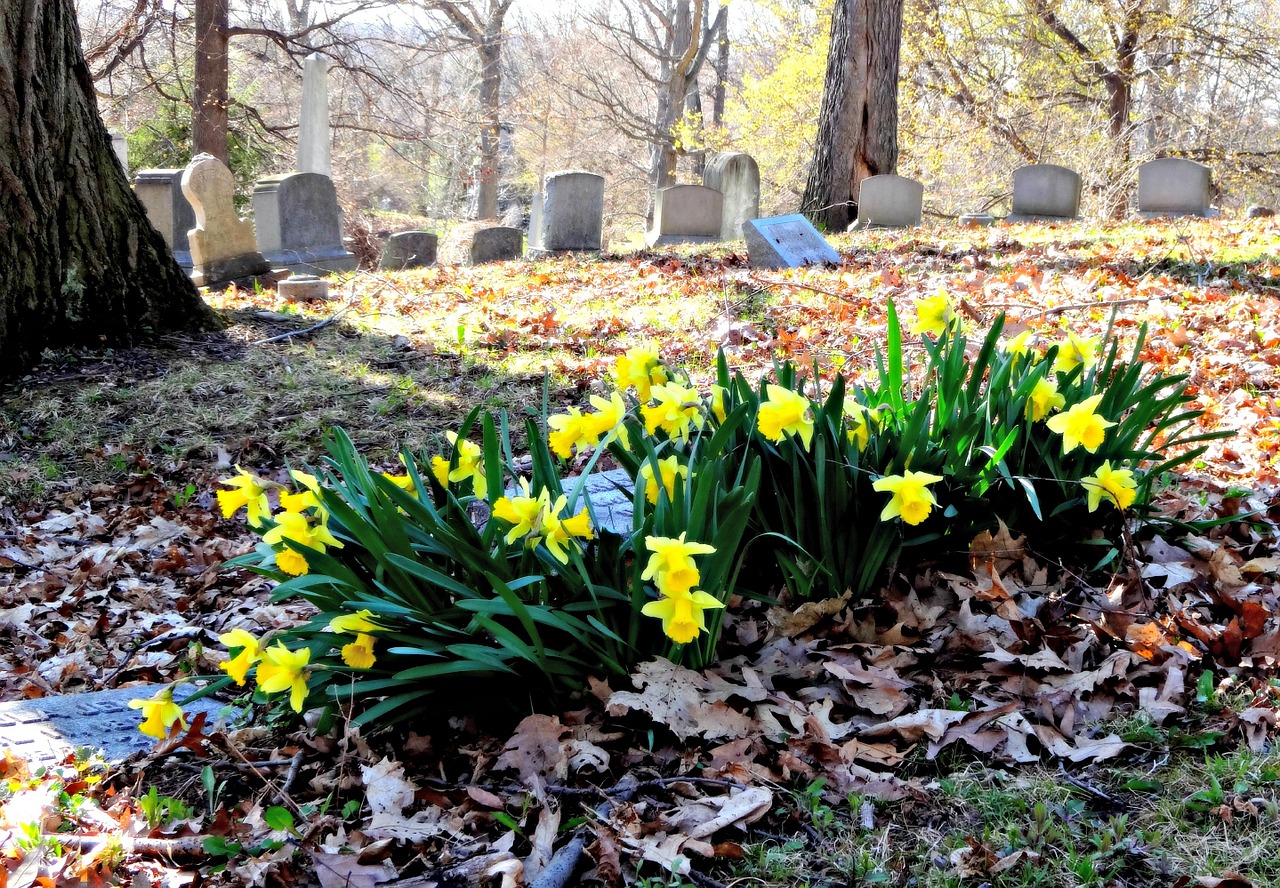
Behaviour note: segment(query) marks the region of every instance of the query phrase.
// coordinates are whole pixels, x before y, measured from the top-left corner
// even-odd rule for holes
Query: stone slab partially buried
[[[157,741],[137,730],[141,720],[139,712],[128,707],[129,700],[153,697],[163,686],[138,686],[129,688],[5,703],[0,703],[0,752],[7,748],[32,765],[56,765],[68,754],[81,747],[102,750],[109,761],[120,761],[136,752],[150,750]],[[205,712],[211,726],[224,704],[208,697],[182,707],[189,721],[198,712]],[[174,697],[180,702],[193,691],[179,688]]]
[[[546,176],[541,194],[535,194],[530,223],[529,246],[531,254],[546,254],[562,252],[599,252],[602,246],[605,180],[603,176],[583,171],[560,171]]]
[[[145,169],[138,172],[134,181],[134,191],[146,210],[148,218],[161,234],[180,267],[189,273],[193,268],[188,233],[196,225],[194,210],[181,189],[182,169]]]
[[[919,225],[922,219],[923,184],[913,179],[893,174],[883,174],[863,179],[859,186],[857,219],[851,227],[856,229],[909,227]]]
[[[389,236],[382,252],[380,260],[380,268],[384,270],[400,270],[425,267],[434,265],[437,258],[439,239],[435,233],[423,231],[407,231],[395,233]]]
[[[1011,213],[1004,220],[1010,222],[1045,221],[1049,222],[1074,220],[1078,217],[1082,185],[1080,174],[1063,166],[1052,164],[1033,164],[1015,170]]]
[[[1209,167],[1187,159],[1170,157],[1149,161],[1138,168],[1138,213],[1144,217],[1171,216],[1210,216],[1212,174]]]
[[[251,286],[256,282],[274,283],[270,265],[258,250],[253,225],[239,218],[233,203],[234,179],[228,167],[211,155],[202,153],[194,157],[181,176],[182,190],[195,213],[195,226],[188,234],[193,266],[192,279],[197,286],[222,287],[232,284]]]
[[[454,265],[476,265],[522,258],[523,254],[523,232],[517,228],[497,226],[484,222],[459,223],[452,229],[440,245],[439,258],[442,263]]]
[[[708,162],[703,174],[703,184],[724,194],[720,236],[722,240],[736,240],[743,237],[743,225],[748,221],[760,217],[760,171],[757,163],[750,155],[740,152],[722,152],[715,155]]]
[[[264,178],[255,185],[253,200],[258,248],[273,267],[282,267],[296,273],[319,274],[356,269],[357,259],[342,246],[342,216],[334,186],[329,177],[318,173],[295,172]]]
[[[724,195],[717,190],[699,185],[675,185],[659,189],[656,195],[653,228],[646,237],[646,243],[649,247],[683,243],[707,243],[720,241],[723,213]]]
[[[841,261],[838,253],[802,214],[789,215],[752,220],[743,225],[750,266],[766,268],[791,268],[828,263],[837,264]]]

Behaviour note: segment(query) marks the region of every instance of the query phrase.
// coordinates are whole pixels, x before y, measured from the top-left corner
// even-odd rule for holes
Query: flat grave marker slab
[[[840,256],[803,215],[793,214],[747,221],[743,227],[750,263],[753,267],[774,268],[793,268],[826,263],[839,264]]]

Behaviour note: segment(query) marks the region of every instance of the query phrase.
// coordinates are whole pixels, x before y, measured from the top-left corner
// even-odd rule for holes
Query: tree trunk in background
[[[712,113],[712,124],[718,127],[722,125],[725,110],[727,83],[729,77],[731,45],[728,30],[728,8],[725,6],[725,14],[720,18],[716,39],[717,52],[714,63],[715,83],[712,93],[713,108]]]
[[[831,231],[842,231],[851,221],[859,183],[868,176],[895,172],[897,157],[897,93],[902,24],[903,0],[836,0],[814,156],[802,201],[802,212]]]
[[[128,345],[146,336],[183,328],[215,328],[219,322],[174,261],[159,233],[151,226],[114,155],[109,137],[99,117],[93,85],[81,53],[79,33],[71,0],[8,0],[0,5],[0,356],[0,375],[13,374],[35,362],[46,347]]]
[[[482,113],[482,119],[479,137],[480,166],[477,187],[476,218],[485,220],[498,218],[498,191],[500,178],[501,146],[501,54],[503,22],[501,16],[489,19],[482,41],[477,44],[481,73],[479,96]]]
[[[228,46],[229,0],[196,0],[194,17],[196,46],[193,106],[193,154],[208,153],[229,166],[228,117]]]

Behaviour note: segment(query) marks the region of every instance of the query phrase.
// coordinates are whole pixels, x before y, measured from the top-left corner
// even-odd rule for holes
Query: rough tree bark
[[[830,45],[814,155],[802,201],[802,212],[831,230],[843,230],[852,220],[859,182],[870,176],[894,172],[896,167],[898,118],[897,107],[899,63],[902,29],[903,0],[836,0],[833,13]]]
[[[126,346],[145,336],[185,328],[215,328],[219,322],[171,256],[161,236],[148,221],[112,151],[110,139],[98,115],[94,89],[80,49],[80,37],[71,0],[8,0],[0,5],[0,375],[12,374],[35,362],[46,346]]]
[[[196,0],[194,13],[196,50],[195,60],[192,133],[193,154],[209,153],[229,167],[229,146],[228,137],[229,117],[228,104],[229,100],[228,79],[229,0]]]

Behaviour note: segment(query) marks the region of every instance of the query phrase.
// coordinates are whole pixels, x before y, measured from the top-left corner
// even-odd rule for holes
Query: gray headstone
[[[750,263],[753,267],[774,268],[794,268],[806,265],[828,263],[837,264],[841,261],[839,255],[803,215],[795,214],[748,221],[743,227]]]
[[[659,189],[656,195],[653,230],[648,233],[646,240],[648,247],[682,243],[707,243],[720,241],[723,215],[724,195],[717,190],[699,185],[676,185]]]
[[[316,173],[297,172],[263,179],[254,186],[253,201],[258,247],[272,267],[285,267],[295,272],[324,274],[329,272],[353,270],[357,264],[355,257],[342,246],[342,218],[333,184],[329,177]]]
[[[583,171],[562,171],[546,176],[542,193],[535,196],[530,223],[530,252],[600,251],[602,244],[605,181],[603,176]]]
[[[380,268],[384,270],[399,270],[431,266],[436,262],[439,240],[435,233],[423,231],[408,231],[391,234],[384,247],[380,262]]]
[[[859,185],[857,221],[853,224],[859,229],[874,227],[906,227],[920,225],[922,217],[923,183],[891,173],[864,178]]]
[[[1145,217],[1168,215],[1206,216],[1210,207],[1211,171],[1209,167],[1186,159],[1169,157],[1150,161],[1141,165],[1138,170],[1138,212]]]
[[[195,213],[195,226],[188,234],[193,266],[192,279],[198,286],[221,287],[233,283],[247,285],[271,277],[271,267],[258,250],[253,225],[239,218],[234,206],[234,179],[228,167],[209,154],[197,154],[181,175],[182,190]]]
[[[302,93],[299,126],[297,168],[299,171],[331,176],[330,135],[327,78],[329,61],[317,52],[304,58]]]
[[[494,225],[483,222],[460,223],[451,230],[440,246],[440,262],[454,265],[475,265],[521,258],[523,254],[523,233],[520,229]]]
[[[148,169],[138,171],[134,183],[134,190],[146,210],[148,218],[161,234],[181,268],[189,272],[193,268],[188,236],[189,230],[195,227],[195,214],[181,187],[182,169]]]
[[[983,227],[993,225],[996,220],[993,215],[986,213],[967,213],[959,216],[958,221],[960,225],[967,227]]]
[[[129,169],[128,154],[128,146],[126,137],[122,134],[115,132],[110,132],[113,150],[122,168],[127,174]]]
[[[1006,221],[1060,221],[1078,218],[1082,183],[1081,177],[1074,171],[1062,166],[1051,164],[1036,164],[1022,167],[1015,171],[1011,214],[1006,217]]]
[[[289,302],[322,301],[329,299],[329,282],[325,279],[312,275],[305,274],[301,275],[292,275],[288,278],[280,281],[277,286],[278,293]]]
[[[760,217],[760,174],[758,164],[751,156],[740,152],[723,152],[713,156],[706,166],[703,176],[703,184],[724,194],[720,236],[722,240],[736,240],[743,237],[743,225],[748,221]]]

